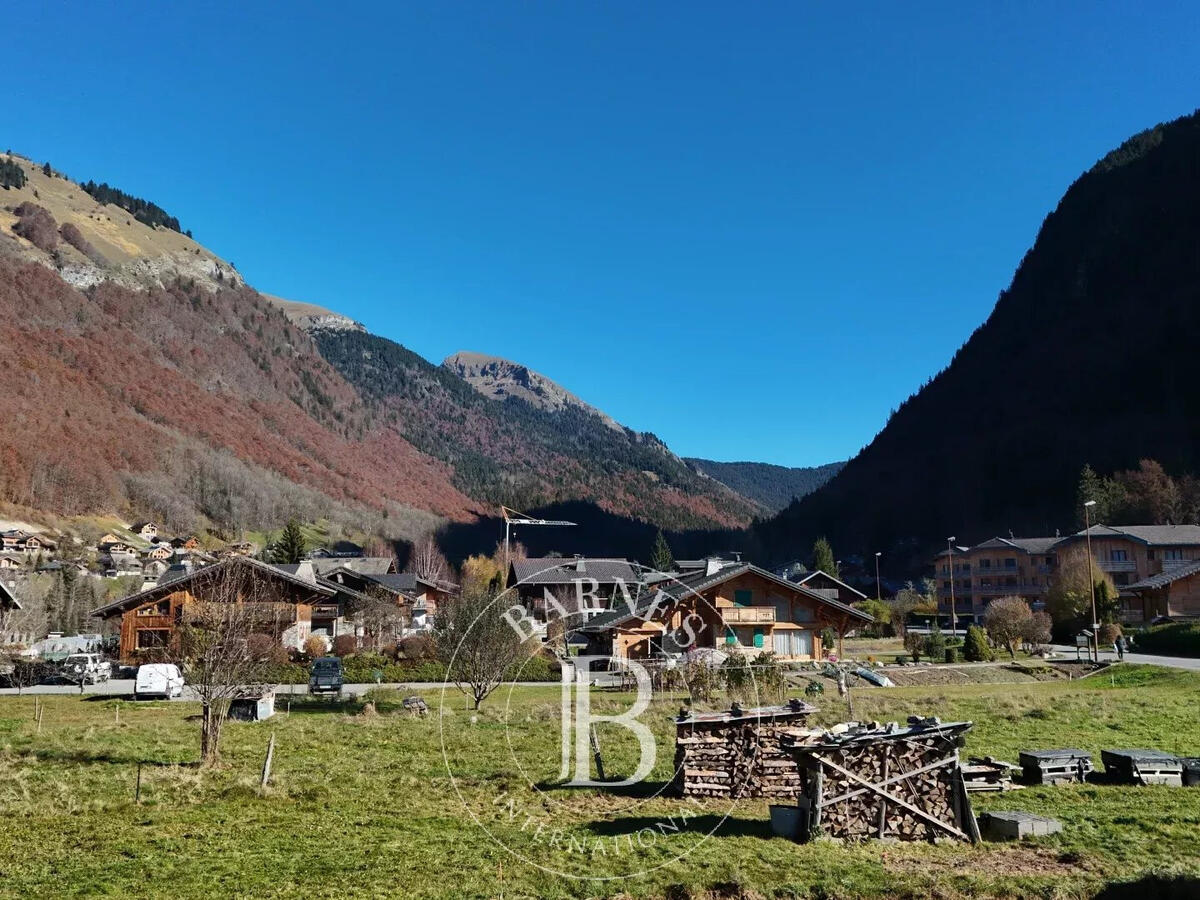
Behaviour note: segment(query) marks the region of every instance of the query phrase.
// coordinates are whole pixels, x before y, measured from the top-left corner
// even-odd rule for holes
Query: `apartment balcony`
[[[1011,595],[1024,595],[1044,593],[1048,590],[1046,586],[1026,581],[1018,581],[1014,584],[1005,584],[977,585],[973,589],[976,594],[992,597]]]
[[[748,625],[773,624],[776,620],[776,615],[774,607],[761,607],[752,606],[748,607],[734,607],[721,609],[722,622],[727,625]]]
[[[1136,572],[1136,562],[1133,560],[1099,560],[1098,565],[1101,570],[1111,573],[1118,572]]]
[[[1171,572],[1175,570],[1192,564],[1197,561],[1193,559],[1164,559],[1162,562],[1161,572]]]

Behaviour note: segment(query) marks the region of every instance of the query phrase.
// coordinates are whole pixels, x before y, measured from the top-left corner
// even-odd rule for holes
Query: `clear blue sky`
[[[17,3],[8,8],[1,142],[82,179],[104,180],[159,203],[264,291],[332,307],[436,361],[460,348],[516,359],[543,372],[635,429],[654,431],[681,454],[808,466],[851,455],[874,435],[894,407],[941,367],[989,311],[1042,221],[1074,177],[1130,134],[1200,106],[1200,6],[1193,4],[1004,3],[823,4],[496,2],[464,3]]]

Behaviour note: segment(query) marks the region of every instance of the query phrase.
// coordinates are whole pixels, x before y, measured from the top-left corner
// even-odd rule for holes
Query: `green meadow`
[[[653,728],[658,751],[654,770],[640,786],[611,789],[561,787],[559,688],[504,688],[473,713],[460,693],[425,692],[431,715],[413,718],[399,706],[404,692],[376,691],[373,706],[298,698],[267,723],[229,723],[220,768],[199,770],[197,706],[46,695],[39,734],[32,696],[0,696],[0,896],[325,897],[1017,897],[1166,896],[1171,884],[1181,897],[1200,893],[1200,789],[1091,785],[1041,787],[975,797],[975,810],[1018,809],[1055,816],[1065,824],[1062,834],[1021,844],[798,844],[772,837],[764,802],[685,802],[661,790],[671,774],[673,723],[681,698],[661,697],[640,718]],[[975,722],[965,752],[1015,761],[1019,749],[1071,746],[1098,752],[1105,747],[1149,746],[1200,756],[1200,675],[1182,671],[1126,666],[1081,681],[856,690],[855,718],[891,721],[917,714]],[[640,757],[632,735],[609,723],[597,730],[607,777],[628,776]],[[591,696],[593,714],[615,714],[628,707],[633,695],[596,691]],[[845,702],[828,694],[818,700],[823,723],[847,718]],[[272,732],[277,740],[271,781],[260,787],[261,764]],[[140,801],[134,801],[141,761]]]

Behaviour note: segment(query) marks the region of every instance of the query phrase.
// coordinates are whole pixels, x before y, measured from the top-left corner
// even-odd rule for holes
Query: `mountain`
[[[745,526],[757,511],[752,504],[726,487],[694,472],[654,435],[627,430],[543,376],[515,364],[474,354],[458,354],[438,367],[397,343],[362,331],[317,327],[310,330],[320,352],[359,392],[375,420],[387,423],[423,452],[445,463],[454,474],[453,483],[464,493],[492,507],[502,504],[522,510],[574,500],[588,501],[604,511],[674,529]],[[523,381],[528,387],[518,392],[514,386]],[[513,389],[498,382],[510,378]]]
[[[772,555],[782,556],[826,533],[842,553],[894,548],[919,561],[953,534],[962,542],[1010,532],[1050,534],[1074,526],[1076,485],[1085,462],[1102,472],[1134,467],[1144,457],[1157,459],[1174,473],[1200,472],[1200,360],[1195,351],[1200,321],[1200,112],[1135,135],[1076,179],[1046,220],[990,315],[939,374],[899,407],[879,434],[824,487],[793,504],[759,530]]]
[[[172,531],[210,528],[226,534],[278,526],[289,517],[330,519],[344,528],[409,538],[452,522],[472,522],[501,503],[517,507],[576,501],[653,528],[743,528],[757,512],[753,505],[721,484],[697,475],[653,435],[627,430],[542,376],[513,364],[459,354],[460,376],[326,308],[254,292],[230,264],[194,241],[175,216],[151,202],[106,184],[79,183],[17,154],[0,154],[0,379],[0,501],[18,509],[65,515],[119,513],[160,519]],[[500,392],[502,380],[512,378],[513,390]],[[476,389],[488,379],[491,395]]]
[[[825,484],[839,472],[846,463],[836,462],[814,467],[788,467],[758,462],[719,462],[695,458],[685,458],[685,462],[698,472],[720,482],[757,505],[767,514],[774,514],[786,507],[791,501],[808,495]]]
[[[446,358],[441,365],[466,381],[484,396],[494,400],[502,400],[512,397],[523,400],[540,409],[558,413],[570,407],[592,414],[606,426],[614,430],[622,430],[622,426],[605,413],[591,406],[547,377],[524,366],[498,357],[467,351],[460,351]]]

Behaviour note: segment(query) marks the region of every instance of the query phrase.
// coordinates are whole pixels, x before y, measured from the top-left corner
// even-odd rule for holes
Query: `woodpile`
[[[727,712],[691,715],[682,710],[677,723],[674,787],[682,796],[740,798],[745,797],[794,799],[801,791],[801,778],[795,759],[781,746],[784,738],[802,738],[817,734],[801,727],[804,718],[816,712],[816,708],[799,700],[791,700],[787,705],[742,709],[736,704]]]
[[[796,802],[807,815],[807,828],[801,828],[800,839],[820,834],[839,840],[856,841],[874,838],[906,841],[948,839],[978,842],[978,827],[972,812],[959,763],[958,748],[971,723],[940,723],[936,718],[912,719],[908,727],[852,724],[842,724],[821,735],[785,740],[785,745],[797,763],[803,788]]]

